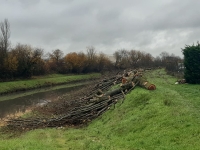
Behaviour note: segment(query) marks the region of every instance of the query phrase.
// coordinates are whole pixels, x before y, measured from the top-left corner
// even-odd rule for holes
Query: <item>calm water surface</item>
[[[0,118],[2,118],[8,115],[17,113],[18,112],[25,112],[26,109],[31,106],[40,105],[47,103],[59,97],[60,96],[78,88],[79,89],[83,87],[83,85],[81,85],[74,87],[65,86],[64,87],[63,85],[59,87],[59,86],[52,88],[48,88],[40,90],[37,90],[29,92],[20,93],[7,95],[5,96],[0,96]]]

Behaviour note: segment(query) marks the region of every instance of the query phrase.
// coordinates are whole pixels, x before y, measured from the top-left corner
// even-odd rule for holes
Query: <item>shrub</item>
[[[184,57],[184,65],[185,67],[184,76],[186,80],[186,82],[194,84],[200,83],[200,45],[198,41],[196,46],[195,44],[194,46],[194,44],[191,46],[186,45],[184,49],[182,49],[182,50]]]

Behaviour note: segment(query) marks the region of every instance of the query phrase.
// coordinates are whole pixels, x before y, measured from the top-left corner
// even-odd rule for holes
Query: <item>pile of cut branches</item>
[[[78,96],[70,97],[74,100],[68,101],[64,101],[54,106],[58,111],[51,117],[23,118],[11,119],[7,121],[7,127],[10,129],[18,129],[27,130],[39,128],[50,127],[58,127],[68,125],[80,125],[86,123],[99,116],[107,110],[112,106],[116,104],[120,99],[124,100],[126,94],[132,90],[138,85],[145,88],[149,90],[154,90],[156,85],[151,84],[146,80],[142,76],[138,71],[130,71],[125,73],[122,75],[118,74],[112,77],[108,78],[102,80],[92,87],[86,87],[87,92],[83,96],[79,97]],[[113,85],[120,85],[112,89]],[[59,110],[63,110],[60,113]]]

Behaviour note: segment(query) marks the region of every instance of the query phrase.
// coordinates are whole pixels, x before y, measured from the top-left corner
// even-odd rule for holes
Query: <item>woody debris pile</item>
[[[64,105],[59,108],[67,111],[61,114],[57,114],[56,116],[52,117],[23,118],[11,119],[7,121],[7,127],[10,129],[16,129],[29,130],[38,128],[51,127],[71,126],[84,124],[99,116],[111,107],[115,105],[120,99],[124,100],[126,95],[137,86],[143,87],[148,90],[155,90],[156,86],[148,82],[142,75],[143,72],[137,70],[124,71],[123,75],[118,74],[112,77],[104,79],[91,88],[87,95],[74,99],[73,102],[80,103],[73,106],[70,104],[71,109],[66,108],[70,105],[68,104],[60,103]]]

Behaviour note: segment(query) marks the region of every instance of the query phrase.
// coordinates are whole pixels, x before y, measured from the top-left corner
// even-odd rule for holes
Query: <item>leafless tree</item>
[[[96,51],[94,47],[92,46],[88,46],[87,49],[87,56],[89,60],[94,60],[96,56]]]
[[[1,52],[5,55],[7,52],[9,48],[10,44],[9,40],[10,36],[10,25],[7,19],[5,19],[3,23],[2,21],[0,24],[0,31],[1,29],[0,38],[0,48]]]
[[[0,70],[2,71],[4,61],[6,57],[10,44],[9,40],[10,36],[10,25],[7,19],[5,19],[3,23],[2,21],[0,24]]]
[[[129,57],[130,63],[133,68],[136,67],[138,67],[138,63],[142,58],[142,52],[135,50],[131,50],[129,53]]]
[[[98,69],[96,68],[97,62],[96,57],[97,59],[97,57],[95,48],[92,46],[88,46],[87,49],[87,56],[86,54],[87,58],[87,66],[86,64],[87,68],[86,71],[87,69],[87,72],[95,71]]]
[[[59,50],[61,49],[55,49],[57,50],[53,50],[52,53],[49,53],[49,60],[50,70],[54,72],[61,73],[63,71],[64,63],[64,55],[63,51]]]
[[[51,55],[50,53],[50,58],[56,61],[56,63],[60,63],[58,62],[62,59],[64,54],[61,50],[57,49],[55,51],[54,49]]]
[[[115,65],[118,69],[124,69],[130,67],[130,63],[128,58],[129,56],[129,51],[124,49],[122,49],[117,51],[113,54],[116,60]]]

